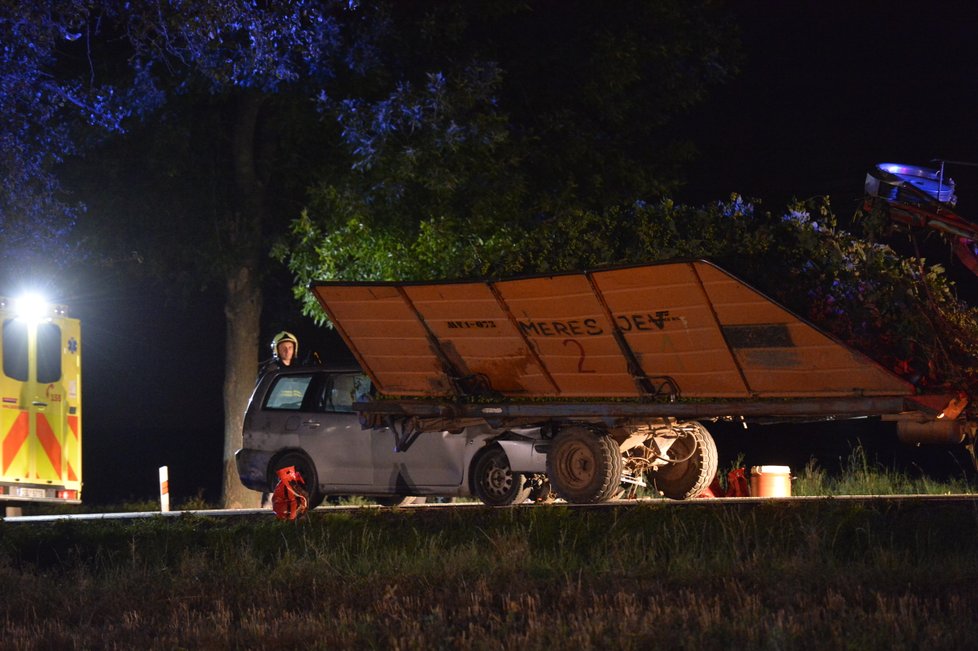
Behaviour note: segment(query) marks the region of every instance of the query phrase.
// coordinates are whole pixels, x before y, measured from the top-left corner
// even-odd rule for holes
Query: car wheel
[[[279,482],[277,472],[282,468],[293,466],[303,479],[303,486],[308,496],[308,509],[317,508],[323,501],[325,496],[319,489],[318,475],[314,464],[306,455],[296,452],[290,452],[278,457],[269,467],[269,484],[271,492]]]
[[[620,488],[623,460],[618,445],[611,437],[597,433],[583,427],[572,427],[561,431],[555,438],[547,457],[547,474],[558,496],[572,503],[598,503],[610,500]]]
[[[512,471],[505,451],[497,445],[491,445],[478,455],[473,464],[472,471],[473,493],[484,503],[491,506],[502,506],[525,502],[528,498],[532,488],[528,483],[523,473]]]

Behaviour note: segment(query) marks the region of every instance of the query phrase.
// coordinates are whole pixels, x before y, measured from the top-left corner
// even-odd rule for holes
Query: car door
[[[395,438],[390,428],[364,429],[361,425],[357,403],[368,399],[372,391],[369,377],[357,371],[313,371],[281,374],[269,389],[263,413],[275,420],[271,428],[280,436],[279,450],[290,446],[305,451],[315,464],[321,488],[326,492],[361,493],[392,493],[411,494],[414,487],[429,487],[416,492],[430,492],[431,487],[455,487],[462,482],[466,438],[462,433],[428,432],[422,434],[404,451],[395,451]]]
[[[362,431],[357,414],[349,406],[344,410],[334,409],[329,399],[334,373],[323,370],[312,370],[278,375],[269,390],[262,413],[270,421],[270,428],[279,438],[278,449],[297,448],[307,453],[315,465],[320,484],[327,492],[336,486],[347,487],[368,484],[371,478],[364,471],[369,455],[369,442],[366,432]]]
[[[404,451],[396,451],[393,432],[386,430],[370,432],[373,482],[380,490],[406,495],[423,494],[441,487],[457,487],[462,480],[467,437],[463,433],[437,432],[422,432]],[[414,487],[427,487],[423,490],[411,491]]]
[[[338,373],[329,375],[322,387],[321,409],[333,419],[353,417],[357,422],[345,440],[346,449],[345,461],[356,467],[360,482],[369,485],[371,492],[409,494],[412,487],[434,487],[457,486],[462,481],[462,460],[465,444],[465,435],[445,432],[427,432],[422,434],[404,451],[395,450],[395,437],[390,428],[360,429],[357,403],[368,399],[372,391],[369,378],[361,373]]]

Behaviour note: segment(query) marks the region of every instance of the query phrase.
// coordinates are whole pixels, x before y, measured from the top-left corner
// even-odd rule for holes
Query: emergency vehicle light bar
[[[29,321],[37,321],[66,315],[67,310],[66,306],[49,303],[40,293],[28,292],[11,299],[0,297],[0,309],[10,308],[17,318]]]

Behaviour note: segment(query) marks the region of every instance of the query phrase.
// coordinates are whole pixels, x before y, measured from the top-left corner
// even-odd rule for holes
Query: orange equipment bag
[[[308,502],[308,495],[303,487],[304,481],[300,473],[293,466],[278,469],[277,474],[280,480],[273,493],[272,500],[273,509],[278,519],[295,520],[307,512]]]
[[[698,497],[750,497],[750,490],[746,475],[745,468],[741,467],[730,471],[727,476],[727,485],[726,489],[721,488],[719,473],[714,479],[710,486],[701,493]]]

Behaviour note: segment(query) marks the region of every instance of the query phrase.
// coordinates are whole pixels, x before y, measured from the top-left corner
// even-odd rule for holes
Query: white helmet
[[[294,335],[286,331],[282,331],[273,337],[271,345],[272,353],[273,357],[277,359],[279,358],[278,347],[280,343],[288,341],[292,342],[294,346],[294,356],[297,356],[298,352],[298,340]]]

